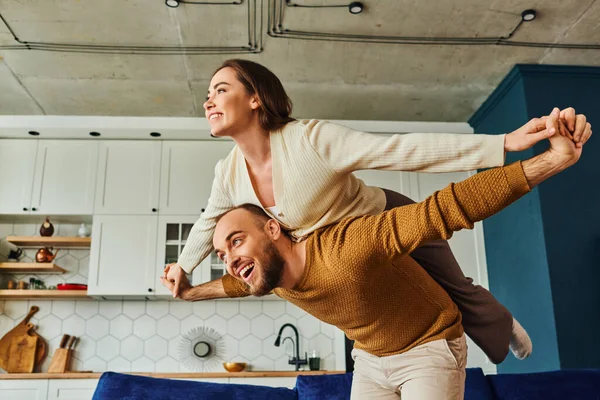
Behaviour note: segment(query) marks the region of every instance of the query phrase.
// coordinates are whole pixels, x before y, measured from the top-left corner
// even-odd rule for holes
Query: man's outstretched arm
[[[547,151],[526,161],[515,163],[506,167],[495,168],[475,175],[461,182],[450,185],[444,189],[435,193],[420,203],[395,208],[376,216],[371,216],[350,220],[344,228],[346,235],[359,235],[372,246],[378,248],[387,257],[395,257],[399,254],[408,254],[425,242],[437,239],[449,239],[454,231],[473,227],[474,223],[495,214],[528,192],[535,186],[577,162],[581,154],[581,148],[576,146],[571,139],[555,134],[551,139],[551,146]]]
[[[249,295],[242,291],[242,287],[238,289],[234,282],[230,282],[229,279],[235,279],[227,275],[222,277],[196,286],[192,286],[187,278],[180,283],[180,290],[177,297],[187,301],[195,301],[228,298],[243,297]],[[161,280],[164,286],[171,290],[174,283],[168,280],[163,276]]]

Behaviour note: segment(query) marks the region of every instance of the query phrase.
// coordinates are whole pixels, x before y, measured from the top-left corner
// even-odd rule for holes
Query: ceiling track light
[[[528,10],[524,10],[521,14],[522,20],[524,22],[528,22],[534,20],[536,17],[536,11],[533,9],[526,9]]]
[[[596,51],[600,49],[600,44],[559,43],[551,42],[518,41],[510,40],[513,35],[524,23],[522,14],[525,14],[529,21],[531,12],[519,13],[514,13],[515,27],[512,31],[502,36],[482,37],[454,37],[438,36],[434,37],[426,36],[375,35],[357,34],[353,32],[332,33],[327,31],[323,28],[319,30],[305,31],[290,29],[285,26],[285,18],[286,13],[282,11],[286,4],[290,6],[290,0],[268,0],[268,27],[267,33],[269,37],[290,40],[308,40],[329,42],[362,43],[393,45],[406,45],[459,46],[471,45],[484,46],[504,46],[534,48],[565,49],[590,50]]]
[[[536,11],[533,9],[525,9],[521,14],[521,19],[519,22],[511,32],[507,35],[500,38],[502,40],[507,40],[513,37],[513,36],[519,29],[522,25],[523,23],[533,21],[536,17]]]
[[[257,54],[263,52],[262,14],[260,10],[265,0],[235,0],[230,3],[196,2],[190,2],[182,0],[165,0],[166,4],[174,6],[180,3],[203,4],[211,4],[225,6],[239,6],[243,4],[247,6],[247,31],[248,37],[246,42],[231,46],[206,46],[198,45],[194,46],[172,45],[135,45],[131,44],[117,45],[90,43],[72,43],[31,41],[19,38],[18,33],[12,28],[0,9],[0,30],[4,29],[11,35],[15,44],[0,44],[0,51],[5,50],[43,51],[61,53],[97,54],[156,55],[168,56],[179,55],[211,55],[234,54]]]
[[[353,2],[349,4],[349,12],[352,14],[359,14],[363,11],[364,7],[362,3],[360,2]]]
[[[286,0],[286,5],[289,7],[312,8],[348,8],[349,12],[354,15],[359,14],[364,10],[364,6],[362,2],[351,2],[350,4],[338,5],[305,5],[293,3],[292,4],[291,0]]]

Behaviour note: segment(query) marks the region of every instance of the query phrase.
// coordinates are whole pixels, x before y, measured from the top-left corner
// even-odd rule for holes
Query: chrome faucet
[[[287,362],[291,365],[295,365],[295,370],[298,372],[300,365],[307,365],[307,355],[305,351],[305,358],[300,360],[299,351],[299,334],[297,328],[293,325],[289,323],[286,323],[281,326],[278,335],[274,344],[275,346],[279,347],[281,343],[281,335],[283,330],[287,327],[292,328],[295,334],[295,353],[293,357]]]

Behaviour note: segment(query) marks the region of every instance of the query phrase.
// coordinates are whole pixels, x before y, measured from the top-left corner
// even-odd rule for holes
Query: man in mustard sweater
[[[227,297],[260,296],[273,292],[278,296],[291,302],[317,318],[342,330],[356,343],[353,352],[355,367],[351,399],[416,399],[462,399],[464,395],[465,367],[467,350],[459,311],[447,294],[408,254],[428,240],[449,239],[454,231],[472,228],[474,223],[498,212],[528,192],[539,183],[577,162],[582,152],[572,141],[556,134],[550,140],[550,147],[546,152],[525,161],[483,172],[435,193],[422,202],[395,208],[377,215],[347,218],[334,225],[318,229],[302,242],[294,242],[283,232],[280,224],[254,205],[243,205],[224,214],[218,221],[213,241],[217,254],[227,265],[228,274],[222,278],[194,287],[187,285],[180,294],[182,298],[189,301]]]

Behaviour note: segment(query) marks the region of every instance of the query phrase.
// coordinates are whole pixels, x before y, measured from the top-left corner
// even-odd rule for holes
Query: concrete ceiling
[[[212,72],[225,59],[237,57],[250,59],[266,65],[280,77],[294,102],[294,116],[301,118],[445,121],[466,121],[516,63],[532,63],[600,66],[600,49],[561,49],[488,45],[446,45],[358,43],[304,40],[268,36],[268,12],[282,0],[245,0],[242,5],[205,5],[183,4],[174,9],[166,7],[163,0],[106,0],[90,2],[77,0],[0,0],[0,12],[20,40],[30,42],[136,46],[247,46],[248,39],[248,2],[255,2],[264,19],[262,28],[257,23],[257,35],[262,38],[262,51],[255,54],[150,55],[128,54],[94,54],[6,48],[18,44],[4,24],[0,23],[0,115],[101,115],[124,116],[203,116],[202,104]],[[600,44],[600,0],[493,0],[364,0],[365,12],[352,16],[346,8],[301,8],[284,6],[283,26],[291,30],[363,35],[478,38],[507,36],[518,24],[523,9],[534,8],[539,14],[534,21],[522,24],[511,39],[521,42]],[[301,5],[345,4],[344,1],[296,0]]]

